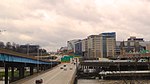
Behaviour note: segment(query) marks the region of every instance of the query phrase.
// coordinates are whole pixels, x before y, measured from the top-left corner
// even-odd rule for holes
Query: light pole
[[[8,71],[8,67],[5,62],[4,60],[3,63],[4,67],[5,75],[3,78],[5,84],[8,84],[9,82]],[[1,34],[7,30],[0,30],[0,34]]]
[[[0,34],[3,32],[7,31],[5,30],[0,30]]]
[[[37,59],[38,57],[37,61],[38,60],[37,66],[38,74],[39,72],[39,47],[37,47]]]
[[[29,57],[29,44],[27,44],[27,54]]]

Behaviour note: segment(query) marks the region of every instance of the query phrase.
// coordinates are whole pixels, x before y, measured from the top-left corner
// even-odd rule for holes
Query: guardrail
[[[29,58],[30,59],[42,61],[47,62],[51,62],[48,60],[42,60],[37,58],[33,56],[25,55],[27,54],[20,53],[10,50],[0,48],[0,52],[1,54],[5,54],[12,55],[18,57]]]
[[[77,69],[75,69],[75,72],[74,72],[72,77],[69,83],[67,84],[74,84],[75,79],[76,77]],[[76,68],[77,68],[77,67],[76,66]]]

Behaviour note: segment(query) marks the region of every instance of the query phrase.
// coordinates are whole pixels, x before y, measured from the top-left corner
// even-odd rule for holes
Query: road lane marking
[[[51,77],[48,81],[45,81],[47,82],[43,84],[49,84],[49,80],[50,81],[55,78],[55,77],[61,73],[63,72],[61,70],[60,72]]]

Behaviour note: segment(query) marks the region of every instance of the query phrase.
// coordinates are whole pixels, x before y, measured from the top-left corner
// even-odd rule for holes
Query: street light
[[[29,44],[27,44],[27,54],[29,57]]]
[[[0,34],[3,34],[1,33],[6,32],[6,30],[0,30]]]
[[[40,59],[39,54],[39,47],[37,47],[37,57],[38,63],[37,64],[38,74],[39,72],[39,59],[40,61],[39,57]]]
[[[33,43],[29,43],[25,45],[27,45],[27,54],[29,57],[30,53],[30,44],[31,44]]]
[[[7,30],[0,30],[0,32],[5,32]]]

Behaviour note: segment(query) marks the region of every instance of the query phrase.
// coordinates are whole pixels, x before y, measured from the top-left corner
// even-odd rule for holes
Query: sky
[[[0,37],[0,41],[7,42],[14,42],[20,44],[38,44],[43,48],[47,49],[49,51],[55,51],[61,47],[62,46],[66,46],[68,40],[79,39],[83,39],[90,35],[99,34],[105,32],[116,32],[116,37],[118,41],[126,40],[128,37],[133,36],[143,38],[148,41],[150,40],[150,0],[0,0],[0,30],[6,30],[5,32],[1,32]]]

